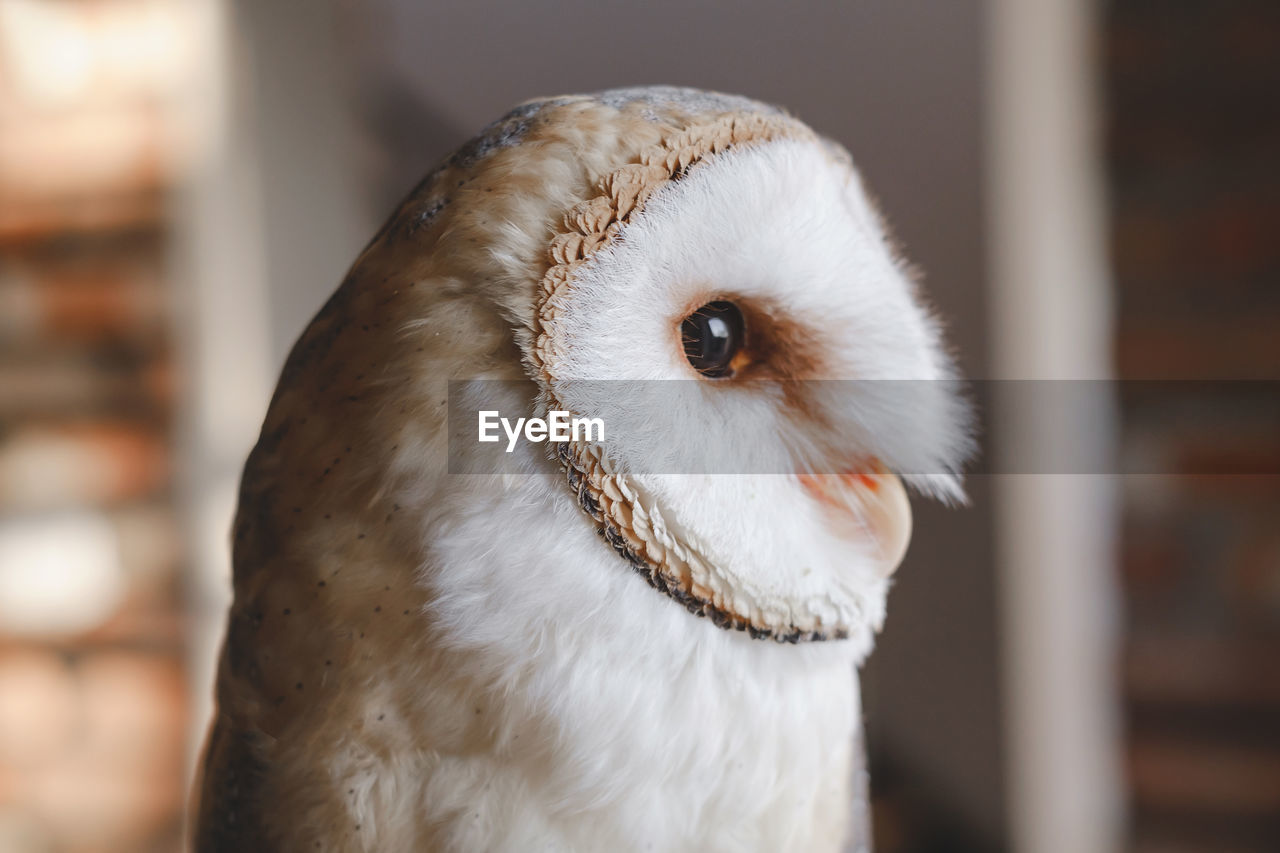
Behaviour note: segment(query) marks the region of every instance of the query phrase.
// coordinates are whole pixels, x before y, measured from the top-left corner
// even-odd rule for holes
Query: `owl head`
[[[938,328],[891,244],[846,151],[780,110],[746,99],[694,90],[655,87],[545,100],[520,106],[451,157],[411,194],[361,257],[336,299],[348,321],[389,331],[385,362],[402,365],[409,382],[522,379],[533,391],[479,404],[459,392],[451,418],[502,405],[510,415],[546,416],[552,410],[601,419],[605,437],[526,445],[518,456],[525,475],[557,471],[555,490],[615,554],[618,570],[635,570],[657,591],[722,629],[784,642],[851,639],[867,648],[882,619],[888,579],[905,552],[912,521],[903,481],[925,496],[961,499],[958,471],[970,449],[968,409],[956,391]],[[438,414],[423,400],[439,392],[402,390],[379,404],[414,425],[399,432],[396,471],[422,465],[421,424]],[[450,454],[502,454],[502,446],[450,442]],[[332,302],[309,334],[321,348]]]

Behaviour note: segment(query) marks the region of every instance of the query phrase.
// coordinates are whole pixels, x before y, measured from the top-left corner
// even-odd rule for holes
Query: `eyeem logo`
[[[498,442],[500,438],[498,431],[499,425],[508,438],[506,453],[512,453],[522,433],[526,441],[538,443],[547,440],[555,442],[582,441],[604,441],[604,423],[602,418],[573,418],[568,411],[552,410],[547,418],[517,418],[513,426],[509,418],[501,417],[497,410],[480,410],[478,414],[478,441],[484,443]]]

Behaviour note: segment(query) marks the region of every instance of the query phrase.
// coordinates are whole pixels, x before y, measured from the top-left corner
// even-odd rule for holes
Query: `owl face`
[[[967,451],[967,412],[947,381],[952,373],[933,321],[917,302],[914,285],[896,260],[847,156],[789,117],[755,114],[714,118],[663,141],[598,182],[595,192],[568,209],[550,247],[551,266],[541,282],[530,365],[546,406],[599,417],[607,424],[606,441],[562,444],[559,453],[579,502],[620,555],[659,589],[724,628],[785,641],[853,637],[868,646],[883,616],[887,579],[902,558],[910,533],[910,511],[899,473],[928,494],[959,498],[956,471]]]

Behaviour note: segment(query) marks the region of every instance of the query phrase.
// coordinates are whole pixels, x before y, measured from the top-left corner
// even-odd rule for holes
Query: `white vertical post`
[[[1108,853],[1121,847],[1123,823],[1116,680],[1115,478],[1101,475],[1012,473],[995,480],[1007,730],[1006,750],[1012,848],[1023,853]],[[1000,379],[1104,379],[1110,377],[1111,337],[1102,169],[1097,128],[1095,4],[1078,0],[991,0],[988,15],[988,183],[991,217],[993,376]],[[994,421],[1034,424],[1021,440],[1023,462],[1086,436],[1098,456],[1105,456],[1115,441],[1108,406],[1051,420],[1019,409],[1019,396],[996,389]],[[1013,462],[994,447],[996,464]]]
[[[193,0],[193,34],[200,57],[193,89],[182,102],[181,127],[194,143],[190,172],[175,194],[172,213],[174,233],[169,272],[175,283],[175,338],[184,381],[177,439],[181,462],[179,498],[186,545],[187,655],[190,688],[188,774],[192,772],[211,715],[216,658],[230,598],[230,532],[240,468],[257,435],[271,389],[272,356],[269,300],[254,129],[243,93],[242,59],[227,5],[219,0]]]

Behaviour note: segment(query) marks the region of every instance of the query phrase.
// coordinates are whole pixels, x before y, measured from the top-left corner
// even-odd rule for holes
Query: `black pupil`
[[[704,305],[684,320],[682,326],[682,340],[685,354],[690,364],[704,376],[713,377],[723,377],[732,374],[731,362],[744,343],[745,324],[741,311],[730,301],[716,301]]]

